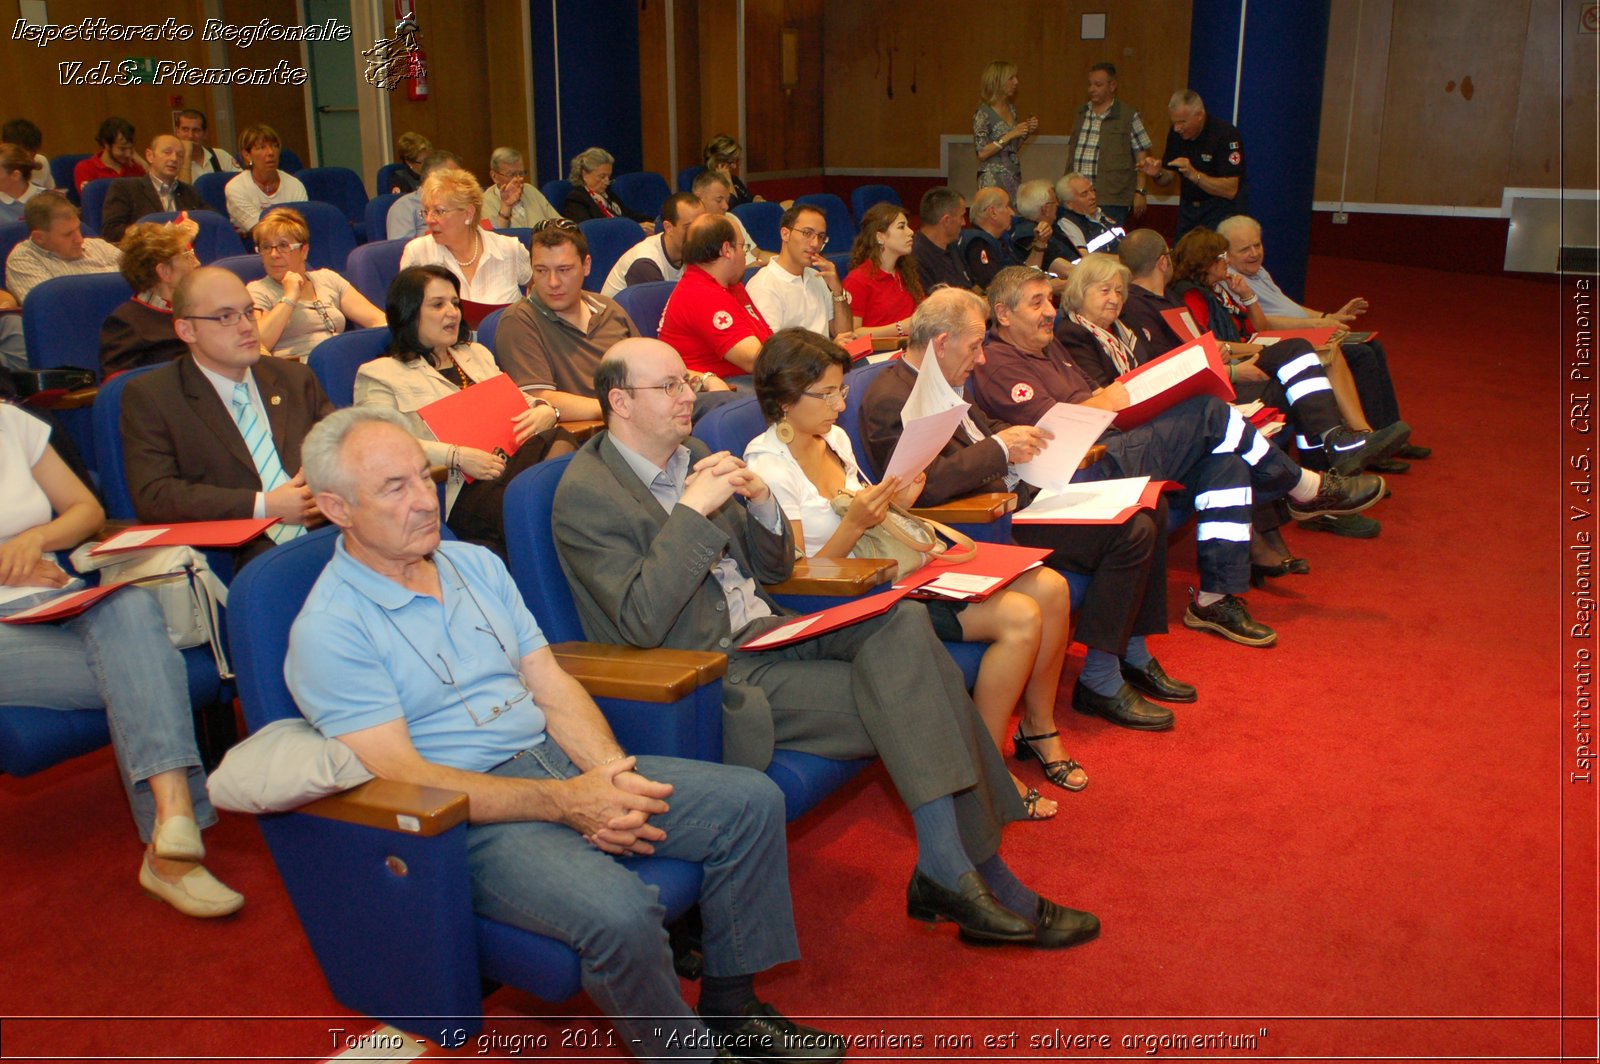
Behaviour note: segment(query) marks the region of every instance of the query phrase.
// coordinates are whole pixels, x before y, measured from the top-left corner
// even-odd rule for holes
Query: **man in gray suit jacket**
[[[123,394],[121,420],[128,487],[139,519],[146,523],[276,517],[283,522],[241,548],[235,560],[241,564],[321,518],[301,470],[300,446],[308,430],[334,409],[309,368],[293,361],[262,357],[252,301],[242,282],[228,270],[200,267],[183,278],[173,296],[174,329],[189,348],[189,354],[130,381]],[[240,417],[266,422],[254,453],[248,446]],[[266,484],[263,465],[274,483]],[[238,399],[249,412],[235,408]]]
[[[776,745],[836,759],[879,755],[917,827],[918,859],[908,890],[908,916],[929,921],[951,919],[967,939],[1061,948],[1094,936],[1100,927],[1094,916],[1046,901],[1016,880],[998,855],[1002,824],[1024,817],[1023,807],[949,655],[939,643],[920,603],[902,602],[882,616],[774,651],[741,652],[739,644],[782,623],[783,611],[758,585],[783,580],[792,567],[793,541],[787,520],[763,481],[738,458],[689,438],[695,397],[679,354],[661,341],[631,337],[613,347],[596,371],[595,388],[607,426],[574,457],[555,495],[553,529],[561,562],[587,634],[598,641],[725,652],[724,753],[726,760],[764,770]]]

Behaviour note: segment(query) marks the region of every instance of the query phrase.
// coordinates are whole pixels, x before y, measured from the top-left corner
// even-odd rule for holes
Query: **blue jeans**
[[[580,954],[584,988],[639,1058],[707,1059],[710,1055],[698,1040],[705,1031],[680,994],[657,893],[619,860],[592,847],[572,828],[553,822],[522,821],[472,825],[467,842],[475,912],[568,943]],[[771,779],[749,768],[645,755],[637,769],[648,778],[673,785],[669,812],[651,819],[668,834],[655,848],[657,855],[703,863],[704,876],[701,896],[705,972],[717,976],[753,974],[799,957],[789,894],[783,797]],[[580,772],[550,739],[493,770],[496,776],[541,780],[572,778]]]
[[[185,664],[168,638],[164,618],[153,594],[135,586],[113,593],[86,612],[61,624],[0,625],[0,706],[34,706],[62,710],[105,708],[115,755],[141,839],[148,842],[155,822],[155,804],[147,779],[170,769],[186,768],[197,823],[203,827],[215,823],[216,815],[207,798],[204,774],[196,746]],[[12,614],[57,594],[52,592],[0,604],[0,616]]]

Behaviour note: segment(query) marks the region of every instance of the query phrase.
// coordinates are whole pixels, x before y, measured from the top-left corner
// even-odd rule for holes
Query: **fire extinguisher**
[[[395,0],[396,35],[410,37],[414,44],[409,54],[407,67],[408,99],[412,101],[423,101],[429,98],[426,53],[416,39],[419,31],[414,14],[414,0]]]

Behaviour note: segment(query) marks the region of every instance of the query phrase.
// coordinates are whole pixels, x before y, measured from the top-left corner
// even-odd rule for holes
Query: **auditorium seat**
[[[259,253],[233,255],[219,259],[209,264],[216,267],[227,269],[247,284],[266,276],[265,266]]]
[[[572,187],[572,182],[565,180],[559,179],[546,182],[540,189],[541,193],[557,213],[561,212],[566,198]]]
[[[676,286],[677,281],[656,281],[626,286],[616,296],[617,302],[632,320],[642,336],[657,338],[661,317],[667,302]]]
[[[591,269],[584,283],[585,290],[598,292],[617,261],[631,248],[643,240],[645,235],[638,223],[626,218],[603,218],[586,220],[579,225],[587,243],[591,259]]]
[[[280,147],[279,156],[279,170],[286,173],[295,174],[305,167],[297,153],[286,147]],[[239,164],[243,167],[245,164],[242,159]]]
[[[364,223],[367,243],[379,242],[387,239],[387,220],[390,209],[397,200],[401,198],[400,194],[385,193],[375,196],[367,202],[364,211]]]
[[[780,204],[768,202],[742,204],[731,209],[731,213],[737,218],[757,247],[775,252],[781,248],[780,223],[785,210]]]
[[[331,204],[314,201],[302,201],[269,205],[262,211],[263,215],[273,209],[290,208],[296,210],[305,218],[310,234],[307,263],[311,269],[329,268],[343,274],[349,254],[358,247],[352,229],[344,213]]]
[[[829,237],[829,245],[838,249],[848,250],[856,235],[856,226],[848,208],[840,197],[831,193],[814,193],[796,197],[793,203],[808,205],[822,210],[826,218]]]
[[[29,229],[25,220],[10,223],[0,224],[0,289],[5,286],[5,262],[18,243],[29,238]]]
[[[384,164],[377,172],[374,187],[374,197],[391,194],[393,183],[394,175],[407,168],[404,163],[395,162]]]
[[[696,165],[681,169],[677,177],[677,186],[679,192],[693,192],[693,182],[706,168],[702,165]]]
[[[37,369],[73,366],[89,370],[99,377],[99,333],[104,320],[114,309],[134,294],[119,272],[57,277],[44,281],[31,290],[21,312],[29,367]]]
[[[502,307],[497,309],[485,316],[479,324],[475,332],[475,339],[493,354],[495,350],[495,337],[500,320],[506,308]]]
[[[387,349],[390,341],[390,334],[386,326],[351,330],[328,338],[317,345],[306,361],[330,400],[337,408],[351,406],[354,402],[354,385],[360,366],[383,355]]]
[[[611,190],[629,210],[651,218],[658,216],[666,199],[672,194],[664,176],[652,171],[643,171],[619,175],[614,178]]]
[[[902,207],[902,201],[898,193],[890,186],[882,184],[869,184],[856,187],[851,194],[851,210],[858,228],[862,218],[871,207],[882,202],[888,202]]]
[[[81,220],[85,236],[98,235],[102,227],[104,202],[113,178],[101,178],[86,182],[81,190]]]
[[[203,200],[213,209],[225,217],[229,217],[225,191],[227,183],[238,175],[234,172],[209,172],[197,176],[193,184]]]
[[[227,217],[210,210],[196,210],[187,212],[189,218],[198,224],[200,228],[193,245],[198,260],[205,265],[211,265],[226,257],[240,255],[245,249]],[[144,216],[138,221],[163,223],[173,221],[180,212],[159,212]]]
[[[64,154],[51,157],[49,161],[49,167],[52,179],[57,190],[62,191],[74,205],[81,205],[81,200],[74,183],[74,172],[78,163],[89,158],[88,154]]]
[[[351,227],[356,245],[367,242],[366,208],[369,200],[363,181],[356,172],[344,167],[330,166],[311,168],[299,171],[294,175],[305,185],[310,200],[331,204],[340,210]]]
[[[408,239],[369,242],[353,249],[346,260],[344,276],[359,292],[377,307],[382,308],[386,305],[388,290],[397,272]]]

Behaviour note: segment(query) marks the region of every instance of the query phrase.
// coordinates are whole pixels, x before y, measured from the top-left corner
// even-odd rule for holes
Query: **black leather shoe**
[[[1398,421],[1381,429],[1362,432],[1340,425],[1327,432],[1322,439],[1328,466],[1345,476],[1351,476],[1388,458],[1408,441],[1411,429],[1404,421]]]
[[[1152,657],[1145,667],[1141,669],[1125,661],[1121,662],[1121,672],[1125,681],[1144,696],[1165,702],[1190,703],[1197,701],[1197,690],[1193,685],[1175,680],[1166,673],[1157,659]]]
[[[1369,539],[1377,537],[1381,531],[1381,522],[1363,515],[1354,514],[1341,516],[1323,516],[1300,522],[1300,527],[1307,530],[1324,532],[1349,538]]]
[[[1072,708],[1076,711],[1088,715],[1101,717],[1117,725],[1136,730],[1165,730],[1173,727],[1174,717],[1170,710],[1147,701],[1126,682],[1115,696],[1103,696],[1085,686],[1081,680],[1074,685],[1072,696]]]
[[[1319,516],[1355,514],[1373,506],[1383,497],[1385,486],[1382,477],[1365,474],[1345,477],[1332,469],[1321,474],[1321,488],[1316,496],[1304,502],[1288,501],[1290,515],[1301,522]]]
[[[1101,927],[1100,922],[1094,914],[1069,908],[1040,897],[1038,903],[1035,921],[1035,933],[1031,944],[1038,948],[1051,949],[1066,948],[1098,937]]]
[[[1395,457],[1409,461],[1423,460],[1429,458],[1432,453],[1431,448],[1412,444],[1408,442],[1395,452]]]
[[[958,891],[950,891],[915,869],[907,889],[907,915],[914,919],[930,923],[949,921],[958,924],[962,940],[980,944],[996,944],[1026,942],[1034,937],[1034,927],[1030,922],[1001,905],[976,871],[965,872],[958,878]]]
[[[753,999],[740,1016],[701,1016],[717,1041],[718,1049],[732,1059],[744,1061],[839,1061],[845,1057],[847,1042],[842,1036],[793,1023],[768,1004]]]
[[[1184,626],[1196,630],[1211,631],[1241,645],[1263,647],[1274,645],[1277,638],[1275,631],[1251,618],[1243,600],[1233,595],[1226,596],[1208,606],[1199,606],[1197,599],[1191,602],[1183,618]]]

